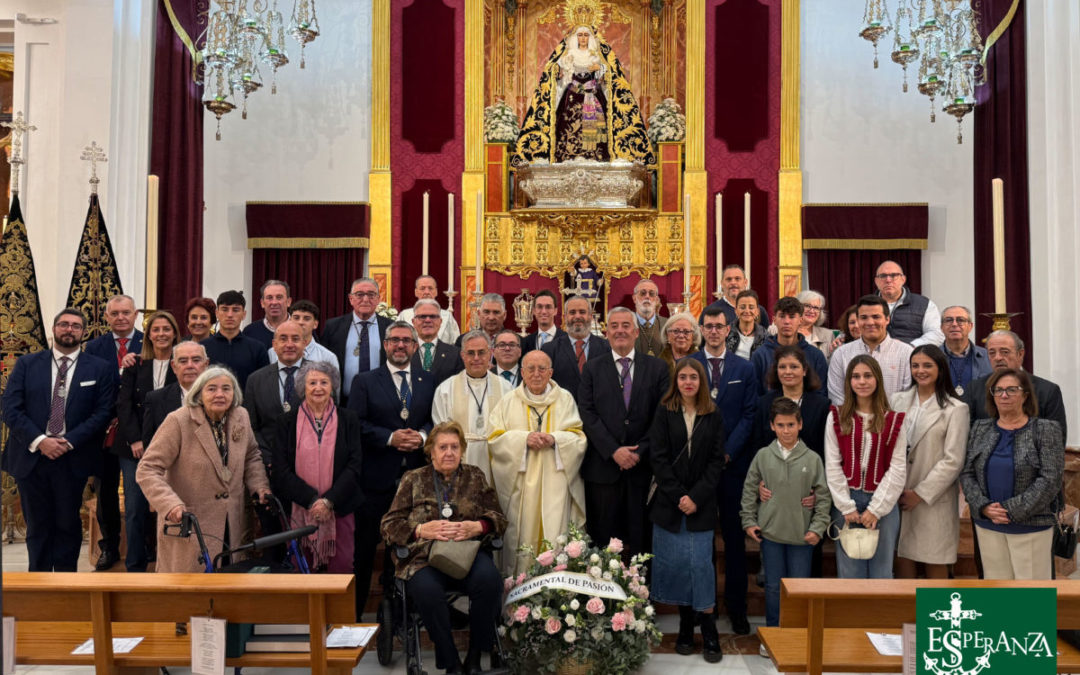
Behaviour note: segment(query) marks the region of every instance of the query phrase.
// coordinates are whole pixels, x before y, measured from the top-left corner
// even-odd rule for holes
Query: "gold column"
[[[372,137],[371,145],[372,163],[369,178],[369,198],[371,218],[369,239],[371,244],[368,253],[370,276],[385,275],[384,299],[393,304],[389,289],[392,288],[392,185],[390,167],[390,54],[391,0],[373,0],[372,51]]]
[[[477,217],[476,194],[484,190],[483,138],[482,134],[484,78],[484,63],[483,0],[465,0],[465,83],[464,137],[465,145],[465,171],[462,177],[461,269],[459,289],[468,289],[468,280],[476,266],[476,227]],[[469,299],[466,292],[459,296],[460,307],[457,316],[461,318],[466,317]],[[477,288],[482,289],[482,279]]]
[[[705,29],[706,23],[705,0],[687,0],[686,11],[686,123],[684,190],[691,197],[691,275],[698,275],[697,283],[691,282],[691,289],[694,296],[690,301],[691,306],[699,309],[708,303],[703,303],[701,279],[706,272],[708,248],[707,225],[708,178],[704,166],[705,123],[704,119],[705,79]]]
[[[802,257],[801,210],[802,200],[802,173],[800,167],[800,0],[782,0],[781,84],[781,115],[780,128],[781,136],[778,209],[779,213],[779,294],[783,296],[796,294],[801,288]]]

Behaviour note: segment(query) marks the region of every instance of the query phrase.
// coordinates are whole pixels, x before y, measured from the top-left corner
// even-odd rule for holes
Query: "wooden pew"
[[[83,573],[3,573],[3,615],[16,617],[16,663],[94,666],[98,674],[156,672],[158,666],[190,665],[190,637],[175,635],[175,623],[188,621],[192,616],[211,616],[241,623],[309,624],[312,636],[311,653],[254,653],[226,660],[227,666],[308,667],[317,675],[351,673],[365,649],[326,649],[324,627],[328,624],[352,624],[355,619],[353,575],[167,574]],[[112,654],[112,637],[145,637],[130,654]],[[71,655],[72,648],[93,636],[96,652],[92,655]]]
[[[881,656],[864,633],[868,631],[900,634],[903,623],[916,623],[916,588],[1057,588],[1057,624],[1059,629],[1080,629],[1080,584],[1069,580],[1042,581],[924,580],[782,579],[780,627],[759,627],[759,636],[779,672],[805,672],[816,675],[826,672],[902,672],[901,656]],[[1057,669],[1059,673],[1080,673],[1080,651],[1059,639]]]

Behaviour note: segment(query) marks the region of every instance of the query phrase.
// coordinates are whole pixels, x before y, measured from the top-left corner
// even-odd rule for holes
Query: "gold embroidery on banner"
[[[113,252],[101,214],[97,194],[91,196],[86,222],[78,250],[68,295],[66,306],[80,309],[86,318],[87,324],[84,340],[89,340],[104,334],[109,331],[105,316],[105,306],[109,298],[123,292]]]

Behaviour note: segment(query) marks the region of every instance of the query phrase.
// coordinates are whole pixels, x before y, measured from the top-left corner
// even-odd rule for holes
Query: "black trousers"
[[[82,542],[82,523],[79,515],[86,478],[77,476],[71,471],[67,459],[62,456],[56,460],[49,460],[43,456],[28,477],[16,480],[26,525],[26,540],[30,572],[75,572]]]
[[[586,529],[594,544],[604,548],[612,537],[621,539],[624,544],[623,556],[625,560],[638,553],[651,552],[651,529],[646,507],[648,485],[640,485],[633,482],[625,474],[612,484],[586,482],[585,490],[586,508]]]
[[[720,514],[720,526],[724,543],[724,559],[725,565],[723,599],[729,617],[746,617],[747,611],[748,569],[746,559],[746,537],[741,525],[740,511],[743,486],[749,466],[750,458],[743,456],[728,464],[722,474],[718,490],[718,502]]]
[[[420,614],[436,652],[436,668],[444,670],[458,663],[458,654],[454,642],[451,628],[449,607],[445,597],[446,591],[461,591],[467,594],[470,602],[469,617],[470,648],[481,651],[491,651],[494,646],[495,633],[503,590],[501,575],[489,554],[481,551],[477,556],[468,575],[463,580],[456,580],[430,566],[420,569],[406,584],[408,596]]]
[[[380,531],[381,519],[392,503],[395,492],[377,492],[365,491],[365,500],[355,514],[354,544],[354,562],[356,610],[357,622],[360,622],[370,589],[375,557],[377,548],[382,539]],[[389,588],[393,581],[393,565],[389,555],[385,559],[380,581],[384,589]]]
[[[118,555],[120,538],[121,522],[119,491],[121,471],[118,456],[114,454],[108,449],[103,449],[103,462],[101,476],[94,479],[94,489],[97,496],[96,519],[98,523],[101,535],[98,545],[102,552],[108,551]]]

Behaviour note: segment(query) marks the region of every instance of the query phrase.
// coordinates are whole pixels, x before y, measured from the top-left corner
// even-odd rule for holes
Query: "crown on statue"
[[[564,19],[569,26],[571,30],[578,26],[594,26],[600,24],[603,13],[603,7],[600,0],[566,0],[563,10],[564,12]]]

